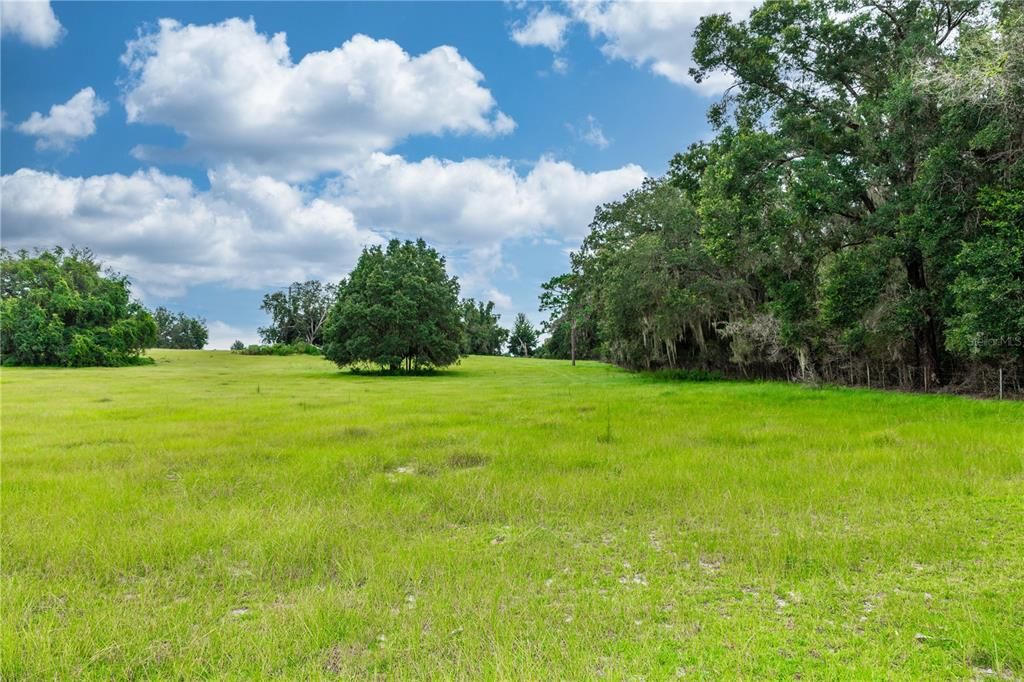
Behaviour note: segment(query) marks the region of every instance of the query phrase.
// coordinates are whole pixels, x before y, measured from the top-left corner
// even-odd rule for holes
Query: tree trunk
[[[925,322],[914,326],[913,335],[919,364],[922,370],[922,384],[925,391],[929,390],[933,384],[941,384],[943,380],[940,361],[937,326],[930,301],[926,301],[923,312],[925,317]],[[911,287],[917,292],[929,293],[925,273],[923,257],[919,250],[913,248],[907,258],[906,263],[908,281]]]
[[[576,339],[577,321],[574,319],[571,326],[571,356],[572,366],[576,366]]]

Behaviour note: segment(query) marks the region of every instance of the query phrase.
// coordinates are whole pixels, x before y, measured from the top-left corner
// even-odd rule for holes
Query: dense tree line
[[[551,314],[549,349],[566,358],[566,340],[574,337],[580,358],[595,353],[630,368],[693,367],[746,375],[925,388],[954,384],[983,389],[997,365],[1019,382],[1024,360],[1024,5],[947,1],[892,3],[840,0],[764,2],[742,22],[721,14],[703,17],[695,34],[696,80],[724,70],[736,83],[708,112],[717,136],[674,157],[667,174],[598,209],[590,233],[572,259],[572,272],[545,284],[542,305]]]
[[[126,277],[110,271],[102,272],[102,266],[88,250],[57,248],[32,254],[22,251],[15,254],[0,248],[0,351],[4,364],[71,366],[116,366],[140,363],[144,349],[153,345],[156,340],[157,326],[149,312],[130,298],[130,285]]]
[[[157,333],[154,347],[176,349],[202,349],[208,341],[208,329],[205,319],[191,317],[182,312],[174,313],[162,306],[155,309],[152,314],[157,327]]]

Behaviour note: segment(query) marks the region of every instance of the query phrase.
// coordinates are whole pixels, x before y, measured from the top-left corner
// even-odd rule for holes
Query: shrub
[[[109,271],[101,272],[101,265],[88,250],[65,250],[59,248],[30,255],[23,251],[16,254],[0,249],[0,322],[2,329],[0,348],[4,364],[17,365],[88,366],[117,366],[152,362],[141,357],[144,350],[156,341],[157,326],[152,316],[138,303],[130,300],[130,284],[125,277]]]
[[[232,351],[247,355],[278,356],[301,355],[312,355],[317,356],[321,355],[321,351],[317,346],[300,341],[289,344],[280,343],[268,345],[263,345],[253,344],[246,347],[242,345],[240,341],[236,341],[232,346]]]

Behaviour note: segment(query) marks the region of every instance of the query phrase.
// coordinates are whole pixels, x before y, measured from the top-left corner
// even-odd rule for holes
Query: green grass
[[[472,357],[434,377],[353,376],[316,357],[250,357],[220,352],[158,351],[155,366],[114,369],[2,369],[2,678],[418,678],[643,679],[731,677],[921,679],[1024,676],[1024,404],[753,383],[674,383],[632,375],[601,364]]]

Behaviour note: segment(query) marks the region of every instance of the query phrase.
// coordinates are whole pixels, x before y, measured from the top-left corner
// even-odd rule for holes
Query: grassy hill
[[[248,357],[221,352],[158,351],[154,367],[77,370],[4,369],[2,373],[2,678],[202,677],[571,678],[780,677],[924,678],[1024,674],[1024,404],[770,384],[661,382],[599,364],[472,357],[437,377],[354,377],[315,357]]]

